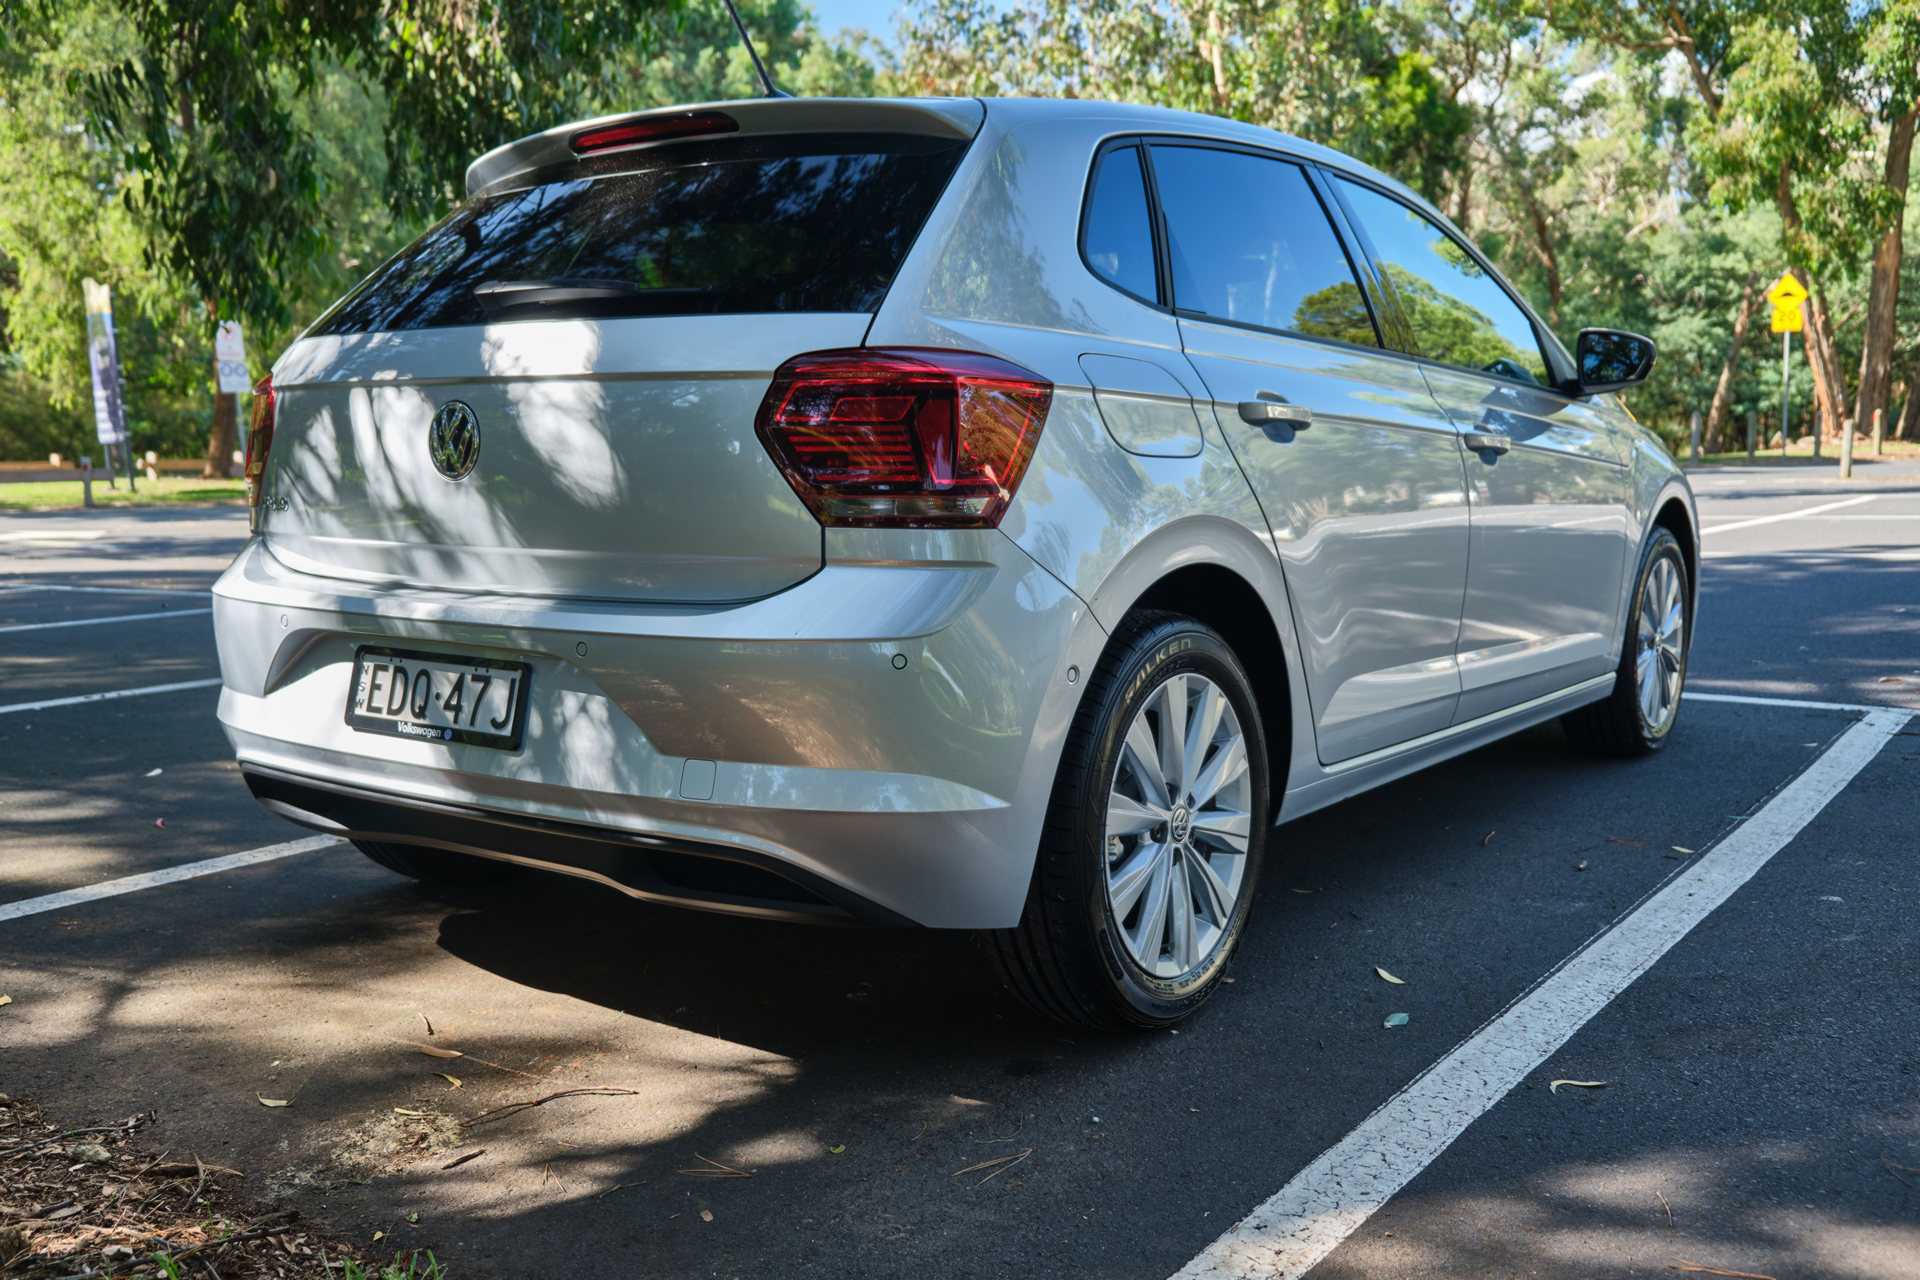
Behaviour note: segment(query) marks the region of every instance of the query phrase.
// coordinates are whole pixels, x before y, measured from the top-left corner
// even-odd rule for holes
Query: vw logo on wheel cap
[[[429,434],[429,452],[436,469],[449,480],[460,480],[469,474],[475,465],[480,447],[480,433],[476,416],[471,407],[461,401],[449,401],[442,405],[432,419]]]

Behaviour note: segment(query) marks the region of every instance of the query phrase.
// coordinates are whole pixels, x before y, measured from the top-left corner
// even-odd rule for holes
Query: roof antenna
[[[766,98],[788,98],[792,96],[777,88],[754,46],[733,0],[724,0],[732,20],[747,51],[760,81],[764,87]]]

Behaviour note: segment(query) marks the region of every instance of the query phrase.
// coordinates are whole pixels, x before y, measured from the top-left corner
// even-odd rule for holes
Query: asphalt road
[[[1183,1032],[1118,1040],[1076,1035],[1031,1019],[1003,996],[965,935],[814,930],[652,908],[559,876],[446,894],[417,888],[340,846],[0,922],[0,1084],[77,1123],[156,1108],[148,1141],[249,1171],[248,1184],[368,1241],[377,1230],[436,1249],[456,1280],[496,1276],[1172,1276],[1276,1192],[1308,1182],[1318,1157],[1361,1147],[1432,1065],[1512,1019],[1510,1007],[1687,891],[1687,881],[1783,810],[1860,733],[1856,704],[1920,709],[1920,467],[1868,463],[1846,484],[1828,467],[1697,472],[1708,560],[1689,690],[1768,703],[1689,700],[1671,749],[1653,761],[1608,765],[1574,755],[1556,727],[1540,728],[1285,827],[1231,985]],[[1895,723],[1854,775],[1744,885],[1481,1110],[1461,1111],[1459,1138],[1418,1158],[1376,1212],[1340,1226],[1314,1277],[1654,1275],[1678,1260],[1777,1277],[1920,1277],[1920,921],[1920,721]],[[7,706],[215,678],[203,590],[245,535],[238,512],[0,516],[0,585],[118,589],[0,591],[0,905],[303,836],[257,811],[233,769],[205,687],[13,712]],[[634,1092],[567,1098],[499,1120],[457,1123],[501,1104],[585,1086]],[[467,1055],[439,1061],[412,1051],[427,1042]],[[752,1176],[702,1177],[711,1159]]]

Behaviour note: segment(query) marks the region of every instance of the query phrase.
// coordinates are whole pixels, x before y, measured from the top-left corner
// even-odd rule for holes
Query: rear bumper
[[[726,913],[796,921],[894,926],[911,923],[899,915],[781,860],[741,847],[489,812],[472,806],[420,801],[253,766],[243,766],[243,776],[256,799],[270,812],[306,827],[348,838],[422,846],[487,857],[589,878],[641,899]]]
[[[659,606],[366,587],[288,570],[256,539],[215,587],[215,622],[224,679],[219,715],[251,784],[268,808],[315,828],[504,857],[595,878],[635,895],[751,914],[979,928],[1018,920],[1060,751],[1082,685],[1066,680],[1069,665],[1091,670],[1106,638],[1081,601],[997,531],[933,535],[868,531],[831,535],[823,573],[777,596],[733,606]],[[411,648],[511,658],[533,666],[525,745],[519,752],[360,733],[343,723],[354,649],[398,642]],[[687,857],[752,869],[797,887],[798,897],[724,891],[728,876],[682,875]]]

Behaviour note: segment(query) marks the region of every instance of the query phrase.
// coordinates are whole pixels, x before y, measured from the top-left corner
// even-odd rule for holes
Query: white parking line
[[[1846,507],[1858,505],[1875,500],[1884,495],[1870,494],[1782,513],[1736,521],[1721,525],[1703,526],[1701,535],[1737,530],[1801,518]]]
[[[26,712],[123,698],[213,687],[222,684],[220,677],[111,691],[31,702],[0,706],[0,714]]]
[[[0,905],[0,922],[67,908],[110,897],[271,861],[332,846],[341,842],[337,836],[315,835],[298,840],[176,866],[157,871],[103,882],[75,889]]]
[[[1762,551],[1737,550],[1709,551],[1702,553],[1705,559],[1756,559],[1776,558],[1799,559],[1835,559],[1893,561],[1920,561],[1920,550],[1856,550],[1843,547],[1830,550],[1784,550]]]
[[[203,595],[211,593],[209,589],[187,588],[136,588],[33,583],[20,584],[0,584],[0,592],[58,591],[84,593],[148,595]]]
[[[1322,1260],[1487,1111],[1751,877],[1810,822],[1877,754],[1914,713],[1882,707],[1870,712],[1748,820],[1417,1078],[1179,1271],[1174,1280],[1278,1280],[1300,1276]]]
[[[154,612],[40,623],[0,625],[0,633],[7,633],[86,626],[119,622],[209,615],[213,610],[205,608]]]
[[[1904,710],[1881,704],[1854,704],[1820,701],[1800,700],[1767,696],[1719,694],[1688,690],[1682,695],[1685,700],[1803,709],[1861,713],[1890,710]]]

